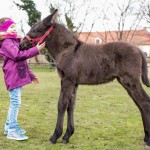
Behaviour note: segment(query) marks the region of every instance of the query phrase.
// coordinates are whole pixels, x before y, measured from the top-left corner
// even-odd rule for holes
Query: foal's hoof
[[[150,150],[150,146],[145,143],[145,145],[144,143],[145,147],[144,145],[145,149]]]
[[[66,140],[62,139],[61,143],[67,144],[69,141],[64,141]]]
[[[56,141],[55,143],[51,141],[49,141],[48,144],[56,144]]]

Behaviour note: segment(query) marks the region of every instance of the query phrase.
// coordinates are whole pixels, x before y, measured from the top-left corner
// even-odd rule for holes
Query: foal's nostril
[[[20,44],[19,47],[20,50],[23,50],[25,46],[24,44]]]
[[[22,45],[19,45],[19,49],[22,50]]]

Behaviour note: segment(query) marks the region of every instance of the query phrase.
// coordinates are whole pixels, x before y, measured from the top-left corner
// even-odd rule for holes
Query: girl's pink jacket
[[[32,73],[27,64],[26,59],[30,58],[39,54],[39,52],[36,46],[27,50],[21,51],[19,49],[20,39],[12,37],[8,37],[1,41],[0,42],[1,47],[0,50],[0,54],[3,58],[4,61],[3,66],[4,78],[7,89],[8,90],[12,90],[12,89],[26,85],[32,82],[32,79],[36,76]]]

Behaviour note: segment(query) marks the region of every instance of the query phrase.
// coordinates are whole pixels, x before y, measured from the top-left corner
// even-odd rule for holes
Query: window
[[[102,40],[99,38],[95,38],[95,44],[101,44]]]

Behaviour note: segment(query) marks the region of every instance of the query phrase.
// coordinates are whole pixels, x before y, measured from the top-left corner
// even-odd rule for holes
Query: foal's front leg
[[[68,120],[67,121],[67,129],[65,134],[62,139],[63,139],[62,142],[64,143],[68,143],[69,141],[69,139],[74,132],[74,111],[76,99],[76,95],[78,86],[77,84],[74,88],[71,98],[69,101],[69,103],[67,109]]]
[[[70,81],[66,79],[62,81],[61,82],[61,89],[58,105],[58,114],[56,126],[53,136],[50,138],[50,142],[52,143],[56,143],[58,138],[62,135],[63,127],[64,118],[65,112],[67,108],[69,101],[69,100],[71,97],[74,87],[74,86],[71,81]]]

